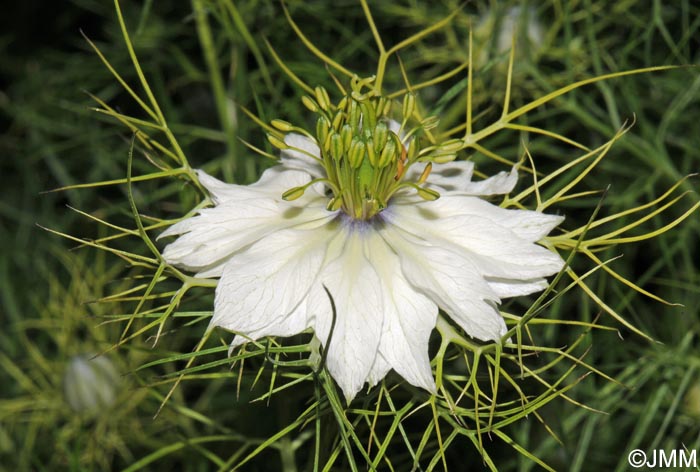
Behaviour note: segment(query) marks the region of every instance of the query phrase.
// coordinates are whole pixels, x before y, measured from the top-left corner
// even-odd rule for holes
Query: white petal
[[[378,384],[388,373],[392,367],[388,362],[382,355],[380,351],[376,357],[371,369],[368,375],[367,382],[370,388]]]
[[[239,250],[275,231],[315,222],[320,225],[336,215],[325,210],[326,200],[311,187],[300,199],[290,202],[281,199],[282,193],[292,187],[302,185],[310,180],[307,174],[296,171],[279,171],[279,167],[266,170],[258,183],[251,186],[244,186],[225,184],[208,176],[201,180],[219,203],[216,207],[201,210],[198,215],[187,219],[170,227],[160,237],[178,234],[182,235],[163,250],[163,257],[170,263],[196,273],[201,277],[215,277],[221,275],[225,263]]]
[[[474,164],[470,161],[454,161],[441,164],[433,164],[433,166],[426,185],[442,193],[447,192],[466,192],[473,184],[471,180],[473,173]],[[409,170],[409,180],[417,180],[423,170],[424,169],[413,165]]]
[[[364,253],[363,235],[349,226],[338,235],[328,254],[338,254],[327,263],[310,293],[308,303],[310,320],[313,324],[316,335],[321,341],[327,353],[326,362],[327,368],[342,390],[348,403],[352,400],[368,378],[376,359],[383,323],[383,312],[382,297],[379,278]],[[326,285],[334,300],[338,312],[330,344],[327,345],[333,317],[330,302],[321,284]]]
[[[331,223],[313,230],[286,230],[278,231],[262,239],[246,250],[240,253],[225,264],[221,279],[216,288],[214,315],[209,326],[219,326],[229,330],[246,334],[267,329],[285,319],[307,295],[308,291],[318,275],[324,260],[328,243],[335,234],[335,224]]]
[[[417,201],[402,195],[391,201],[396,205],[390,211],[401,215],[400,218],[418,219],[431,221],[445,219],[456,216],[478,216],[489,220],[512,231],[518,238],[532,242],[539,241],[547,235],[564,220],[564,216],[545,214],[537,211],[510,209],[503,209],[480,198],[472,196],[453,194],[447,194],[433,202]]]
[[[251,340],[257,340],[264,337],[271,336],[281,336],[285,337],[299,334],[309,327],[307,319],[307,309],[306,298],[302,300],[292,313],[273,323],[252,331],[239,335],[235,336],[230,345],[229,356],[234,348]]]
[[[374,233],[368,236],[368,257],[380,277],[381,285],[380,289],[384,300],[384,324],[379,349],[381,359],[386,361],[395,371],[411,384],[434,393],[436,388],[430,365],[428,346],[430,335],[436,324],[438,311],[437,305],[424,295],[408,284],[401,270],[399,258],[379,235]],[[381,373],[382,363],[378,359],[376,368]],[[370,384],[377,383],[370,379]]]
[[[499,301],[497,296],[485,281],[478,268],[460,252],[419,240],[409,234],[388,225],[380,231],[385,239],[399,255],[403,273],[408,281],[440,306],[471,336],[485,341],[498,339],[507,331],[506,326],[495,305]]]
[[[325,172],[319,161],[310,156],[315,156],[320,158],[321,154],[320,150],[317,144],[306,136],[294,133],[288,133],[284,139],[285,143],[292,148],[281,152],[281,161],[283,166],[289,169],[294,169],[303,171],[316,178],[325,177]]]
[[[515,280],[492,278],[487,278],[487,282],[491,288],[500,298],[504,298],[527,295],[541,291],[547,288],[548,284],[546,279]]]
[[[563,261],[558,255],[519,236],[506,225],[513,226],[513,222],[508,220],[510,211],[516,221],[538,220],[538,216],[524,217],[525,212],[501,209],[482,200],[472,197],[461,197],[448,195],[436,201],[422,204],[405,205],[399,204],[392,206],[382,214],[388,222],[421,239],[436,245],[449,246],[457,246],[453,249],[466,251],[463,255],[477,265],[482,275],[510,279],[528,279],[544,277],[558,272],[563,267]],[[523,235],[538,236],[538,231],[529,228],[522,231]],[[545,222],[541,227],[548,227],[557,217],[540,219]]]
[[[275,166],[265,170],[258,181],[249,185],[229,184],[221,181],[201,170],[196,171],[200,183],[204,186],[211,196],[216,205],[229,201],[240,202],[244,200],[258,198],[262,196],[279,197],[282,193],[290,188],[300,186],[309,182],[310,178],[305,172],[287,170],[281,166]]]
[[[517,170],[514,166],[510,172],[501,172],[491,177],[481,181],[474,182],[470,182],[462,192],[469,195],[479,195],[484,196],[489,195],[506,194],[511,192],[517,183]]]

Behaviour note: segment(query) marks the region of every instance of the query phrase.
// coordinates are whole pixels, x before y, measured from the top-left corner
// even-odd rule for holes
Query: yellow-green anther
[[[348,101],[348,97],[346,96],[344,96],[338,104],[336,109],[343,110],[346,108]]]
[[[422,128],[425,130],[429,130],[434,128],[438,125],[439,121],[439,117],[438,117],[434,115],[429,117],[428,117],[421,122]]]
[[[332,133],[330,140],[330,151],[332,158],[336,161],[340,161],[344,153],[344,149],[342,140],[341,135],[336,133]]]
[[[331,136],[332,135],[328,134],[322,146],[323,152],[326,154],[330,152],[330,148]]]
[[[439,164],[443,164],[445,163],[454,161],[456,158],[456,153],[449,153],[447,154],[432,155],[427,158],[431,160],[429,161],[435,162]]]
[[[363,116],[363,128],[367,130],[373,130],[377,123],[377,118],[374,109],[369,102],[364,102],[360,104]]]
[[[341,195],[331,198],[325,208],[329,211],[336,211],[342,207],[343,203],[343,199]]]
[[[417,182],[419,183],[417,184],[424,184],[427,179],[432,169],[432,163],[428,162]]]
[[[281,131],[285,132],[289,132],[293,130],[294,126],[290,123],[280,119],[274,119],[271,121],[271,125],[275,128]]]
[[[305,186],[294,187],[284,192],[282,195],[283,200],[288,201],[292,201],[297,199],[301,197],[305,192],[307,185],[303,185]]]
[[[355,136],[352,139],[348,156],[348,160],[352,168],[355,169],[359,168],[363,161],[365,152],[365,144],[359,137]]]
[[[454,153],[464,148],[464,144],[463,140],[459,139],[452,139],[443,143],[438,146],[440,153]]]
[[[427,201],[433,201],[439,199],[440,195],[437,191],[424,187],[416,186],[417,194],[422,198]]]
[[[384,147],[387,141],[389,132],[388,127],[385,122],[381,121],[375,126],[374,132],[374,148],[376,152],[380,152]]]
[[[316,127],[316,131],[317,139],[319,143],[324,143],[328,136],[330,129],[330,124],[325,116],[321,115],[317,121]]]
[[[418,140],[416,139],[411,139],[408,145],[407,153],[407,157],[409,161],[413,161],[416,157],[418,153]]]
[[[321,108],[326,111],[330,109],[330,100],[327,91],[322,86],[318,86],[314,89],[316,100]]]
[[[267,134],[267,138],[270,143],[275,147],[281,150],[284,150],[289,149],[290,146],[285,143],[284,141],[273,134],[269,133],[271,134]]]
[[[360,117],[361,115],[358,104],[355,100],[351,100],[350,104],[349,119],[350,124],[354,130],[359,130]]]
[[[345,113],[341,110],[339,110],[336,114],[333,119],[332,125],[333,129],[339,129],[341,124],[343,121],[345,117]]]
[[[402,116],[404,120],[408,120],[413,114],[415,110],[416,101],[415,94],[409,93],[404,96],[402,111],[403,115]]]
[[[302,96],[301,100],[304,106],[305,106],[313,113],[315,113],[319,111],[319,107],[317,103],[311,98],[307,96]]]
[[[380,97],[377,101],[375,105],[375,108],[377,117],[379,117],[384,116],[383,111],[388,100],[384,97]]]
[[[378,110],[382,116],[387,116],[390,114],[392,103],[393,102],[389,100],[388,99],[380,109],[378,106]]]
[[[351,125],[347,124],[342,127],[340,135],[341,137],[341,141],[343,145],[343,149],[345,153],[349,153],[350,149],[351,142],[353,137],[353,130]]]
[[[394,160],[397,148],[394,140],[390,138],[387,142],[384,148],[381,153],[379,161],[379,167],[383,168]]]
[[[378,164],[378,158],[373,139],[370,137],[365,141],[366,146],[366,150],[371,166],[377,168]]]

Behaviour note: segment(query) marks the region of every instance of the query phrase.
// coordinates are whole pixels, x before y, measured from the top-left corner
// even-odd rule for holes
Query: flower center
[[[377,94],[370,86],[374,78],[360,80],[356,76],[352,81],[352,91],[335,105],[331,103],[327,91],[321,87],[317,87],[313,98],[306,96],[301,100],[307,108],[318,115],[315,135],[281,120],[273,120],[272,125],[281,132],[297,131],[313,140],[320,148],[320,156],[309,156],[316,159],[325,172],[325,177],[314,179],[307,185],[290,189],[283,194],[284,199],[293,200],[302,196],[307,187],[321,181],[328,187],[330,199],[326,208],[331,211],[342,210],[354,220],[368,220],[386,208],[392,196],[401,189],[413,189],[424,200],[436,200],[440,195],[434,190],[423,186],[431,171],[433,162],[440,163],[454,160],[457,151],[464,146],[461,140],[450,140],[440,145],[430,144],[421,146],[428,131],[437,125],[437,120],[431,116],[412,127],[408,126],[415,116],[416,102],[414,94],[404,94],[400,122],[389,119],[395,101]],[[268,138],[272,144],[282,149],[290,148],[279,135],[271,134]],[[408,172],[415,163],[426,163],[421,172]]]

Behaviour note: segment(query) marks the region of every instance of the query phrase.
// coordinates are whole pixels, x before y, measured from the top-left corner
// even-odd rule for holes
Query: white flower
[[[374,386],[392,368],[411,384],[436,392],[428,354],[428,341],[440,308],[469,335],[483,341],[498,341],[508,331],[497,307],[502,298],[533,293],[548,286],[544,277],[557,273],[564,264],[558,255],[536,244],[564,219],[532,211],[502,209],[478,197],[510,193],[517,180],[516,172],[503,173],[479,182],[471,182],[473,164],[464,160],[435,165],[424,187],[440,193],[440,199],[425,202],[410,187],[399,188],[383,208],[361,219],[344,209],[329,209],[328,184],[311,180],[326,175],[322,163],[310,156],[322,157],[316,142],[292,132],[284,139],[291,148],[283,152],[282,163],[265,171],[259,181],[249,186],[226,184],[198,170],[199,179],[212,196],[215,206],[172,226],[160,236],[181,235],[165,248],[163,255],[168,262],[204,277],[219,277],[211,325],[237,332],[233,345],[268,336],[290,336],[311,328],[327,351],[326,366],[350,402],[366,382]],[[323,285],[331,292],[337,308],[337,320],[328,346],[333,311]],[[283,200],[282,193],[308,185],[304,194],[292,201]],[[418,173],[412,168],[405,179],[418,179]],[[399,126],[389,121],[392,132]]]

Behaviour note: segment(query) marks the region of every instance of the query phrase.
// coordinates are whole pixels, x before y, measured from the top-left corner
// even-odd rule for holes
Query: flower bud
[[[112,405],[116,400],[121,379],[117,370],[108,357],[104,356],[93,358],[86,355],[79,355],[71,358],[68,363],[63,379],[65,399],[72,409],[79,413],[94,414]]]

